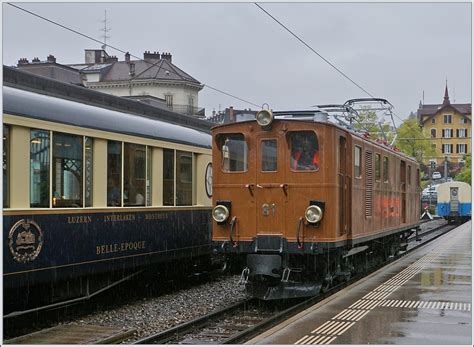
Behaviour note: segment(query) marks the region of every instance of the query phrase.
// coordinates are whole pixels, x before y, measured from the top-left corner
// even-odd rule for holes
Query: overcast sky
[[[368,97],[367,95],[292,36],[253,3],[14,3],[24,8],[97,39],[103,40],[103,18],[106,9],[109,29],[107,43],[142,58],[144,51],[171,52],[174,64],[201,82],[256,104],[268,103],[272,109],[307,108],[315,104],[341,103],[350,98]],[[389,99],[400,118],[406,118],[411,111],[416,111],[424,92],[426,104],[442,102],[447,77],[451,102],[471,103],[471,3],[259,3],[262,7],[284,24],[316,51],[374,96]],[[45,60],[52,53],[60,64],[84,63],[84,48],[101,48],[99,44],[2,3],[3,65],[13,66],[21,58]],[[256,109],[256,107],[205,87],[199,94],[199,107],[206,107],[206,114],[230,106]],[[108,48],[108,53],[124,61],[123,54]]]

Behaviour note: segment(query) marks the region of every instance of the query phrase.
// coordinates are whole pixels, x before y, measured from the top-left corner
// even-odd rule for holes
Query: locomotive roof
[[[206,148],[211,148],[211,137],[208,133],[163,121],[89,105],[64,99],[4,86],[3,91],[3,112],[14,115],[94,129],[156,139],[160,140]]]

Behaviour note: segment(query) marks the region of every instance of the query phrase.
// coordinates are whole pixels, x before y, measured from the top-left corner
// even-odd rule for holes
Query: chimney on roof
[[[450,103],[449,97],[447,83],[447,79],[446,81],[445,94],[444,96],[443,105],[449,105]]]
[[[144,59],[153,59],[157,60],[160,59],[160,55],[159,52],[153,52],[153,53],[149,51],[145,51],[144,54]]]
[[[115,56],[107,56],[106,59],[106,63],[109,63],[118,62],[118,58]]]
[[[24,58],[22,58],[18,60],[18,66],[20,65],[24,65],[29,64],[29,63],[28,59]]]
[[[39,63],[40,61],[38,57],[34,57],[36,58],[33,58],[32,62],[35,63]]]
[[[47,60],[48,63],[56,63],[56,59],[53,55],[49,54],[51,55],[48,55]]]
[[[169,61],[171,64],[172,60],[172,56],[169,52],[167,53],[162,53],[161,55],[161,59]]]
[[[128,64],[130,61],[130,54],[131,53],[127,52],[125,54],[125,60]]]

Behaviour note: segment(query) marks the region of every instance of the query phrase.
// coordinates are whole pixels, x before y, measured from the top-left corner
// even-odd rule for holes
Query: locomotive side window
[[[303,131],[299,132],[291,132],[289,136],[291,152],[290,163],[291,169],[297,171],[315,171],[319,169],[320,159],[319,147],[317,137],[315,133],[311,131]]]
[[[53,135],[53,150],[52,173],[53,177],[52,184],[53,193],[52,202],[52,207],[83,207],[82,197],[83,193],[82,187],[83,183],[83,137],[80,136],[54,132]]]
[[[122,142],[114,141],[108,141],[107,150],[107,206],[121,206],[122,195],[121,194],[121,181],[122,177],[121,173],[122,163]]]
[[[193,167],[192,152],[176,151],[176,168],[177,172],[176,187],[176,206],[192,205],[193,195]]]
[[[265,172],[272,172],[277,171],[277,140],[273,139],[268,139],[266,140],[262,140],[261,145],[261,170]]]
[[[174,150],[168,149],[163,149],[163,206],[174,206],[174,173],[175,168],[174,163]]]
[[[408,165],[408,185],[411,185],[411,167],[412,166]]]
[[[9,207],[9,172],[8,174],[9,168],[9,160],[10,142],[9,127],[3,124],[3,207]]]
[[[225,134],[219,138],[219,148],[221,151],[221,167],[224,172],[240,172],[247,171],[248,167],[248,150],[246,141],[243,134]]]
[[[362,176],[361,169],[361,147],[357,146],[355,146],[354,149],[354,175],[356,178],[360,178]]]
[[[42,130],[31,130],[30,135],[30,207],[49,207],[50,185],[50,132]]]
[[[93,195],[93,139],[89,137],[85,137],[85,153],[84,157],[85,163],[84,162],[85,169],[84,173],[85,179],[84,177],[85,187],[85,206],[90,208],[93,204],[93,199],[92,201]]]
[[[375,179],[376,181],[380,181],[381,177],[381,158],[380,154],[376,153],[375,158]]]
[[[386,183],[388,183],[388,176],[389,164],[388,157],[384,156],[383,159],[383,181]]]
[[[146,186],[146,146],[128,143],[124,143],[124,189],[123,194],[124,206],[145,206]]]

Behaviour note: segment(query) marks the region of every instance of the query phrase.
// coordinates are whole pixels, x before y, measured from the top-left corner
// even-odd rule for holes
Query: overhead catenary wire
[[[98,40],[90,36],[68,27],[64,25],[33,12],[11,3],[6,3],[9,5],[20,10],[50,23],[57,26],[88,39],[100,44],[105,45],[109,48],[125,54],[130,54],[130,56],[142,61],[153,66],[157,65],[157,63],[153,63],[145,60],[124,50],[106,43],[100,40]],[[213,90],[230,97],[234,98],[238,100],[249,104],[258,108],[262,106],[257,104],[236,96],[230,93],[224,91],[218,88],[210,86],[209,84],[203,83],[203,86]]]
[[[287,31],[300,42],[309,49],[315,54],[319,56],[322,60],[328,64],[344,77],[347,79],[365,93],[371,97],[375,98],[374,96],[340,69],[319,53],[312,47],[296,34],[266,10],[261,6],[257,3],[253,3],[271,18]],[[393,115],[403,122],[403,121],[393,110],[392,113]]]

